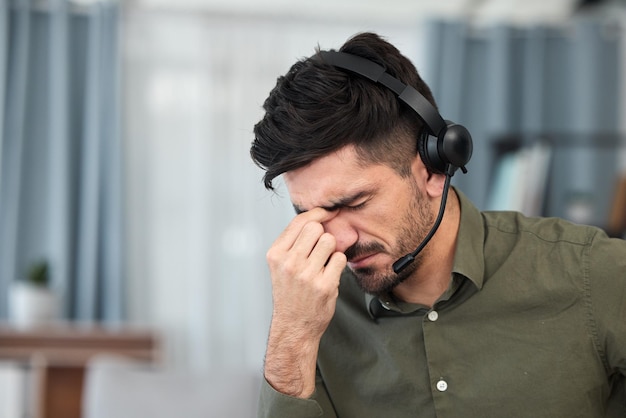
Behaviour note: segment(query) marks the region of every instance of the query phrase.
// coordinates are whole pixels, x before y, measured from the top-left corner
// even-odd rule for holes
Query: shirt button
[[[438,315],[437,311],[432,311],[428,313],[428,319],[433,322],[438,320]]]
[[[447,382],[443,380],[441,380],[437,382],[436,387],[440,392],[444,392],[447,390],[448,386]]]

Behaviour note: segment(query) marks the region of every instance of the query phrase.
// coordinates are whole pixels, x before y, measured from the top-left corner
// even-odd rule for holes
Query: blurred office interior
[[[453,182],[483,209],[516,209],[535,215],[559,216],[624,233],[624,219],[616,215],[617,185],[626,172],[625,1],[561,0],[335,1],[300,2],[284,0],[5,0],[0,8],[0,321],[12,327],[11,288],[37,261],[46,261],[50,285],[61,301],[57,323],[118,329],[128,327],[153,331],[159,336],[161,362],[179,370],[208,371],[221,367],[260,373],[271,312],[271,286],[265,262],[265,251],[294,214],[284,186],[274,194],[263,189],[260,170],[248,158],[253,125],[262,117],[262,103],[277,79],[298,59],[313,53],[315,47],[338,48],[353,34],[363,31],[378,31],[409,57],[432,88],[444,117],[466,125],[474,136],[475,152],[467,175],[457,174]]]

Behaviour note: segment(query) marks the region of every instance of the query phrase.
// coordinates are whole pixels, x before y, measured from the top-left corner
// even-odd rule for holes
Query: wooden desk
[[[34,379],[34,418],[80,418],[81,414],[82,390],[85,366],[93,356],[101,354],[121,355],[144,361],[155,362],[159,360],[160,352],[160,340],[154,332],[125,328],[110,328],[99,326],[74,325],[66,324],[20,330],[6,325],[0,325],[0,359],[18,361],[30,366]]]

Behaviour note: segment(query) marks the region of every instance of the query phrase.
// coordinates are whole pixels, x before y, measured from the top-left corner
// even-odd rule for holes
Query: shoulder
[[[563,219],[550,217],[528,217],[518,212],[496,211],[482,212],[486,233],[497,235],[503,238],[508,236],[511,238],[516,236],[522,238],[543,241],[547,243],[567,243],[575,245],[590,245],[594,240],[606,236],[605,232],[596,227],[585,225],[576,224]]]
[[[561,281],[566,278],[583,287],[593,283],[606,282],[607,277],[619,275],[623,276],[626,269],[626,241],[609,238],[604,231],[596,227],[576,224],[562,219],[554,218],[527,217],[517,212],[482,212],[485,235],[483,242],[487,277],[505,266],[512,266],[516,269],[527,272],[532,271],[542,273],[543,280],[551,281]]]

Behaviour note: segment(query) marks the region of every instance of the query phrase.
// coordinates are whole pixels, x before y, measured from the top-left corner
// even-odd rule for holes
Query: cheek
[[[406,210],[397,206],[390,206],[388,207],[378,207],[369,211],[366,216],[361,217],[355,225],[356,230],[358,231],[358,241],[362,243],[366,243],[375,241],[383,245],[388,250],[392,249],[396,244],[400,232],[404,227],[406,215]]]
[[[422,218],[424,210],[420,207],[423,199],[420,199],[419,192],[416,193],[415,187],[405,181],[402,186],[395,184],[389,187],[384,196],[380,195],[378,199],[363,209],[350,215],[352,224],[358,232],[358,239],[359,243],[377,242],[383,245],[388,251],[395,252],[400,250],[395,247],[407,245],[405,241],[411,237],[415,231],[415,226],[424,223]]]

